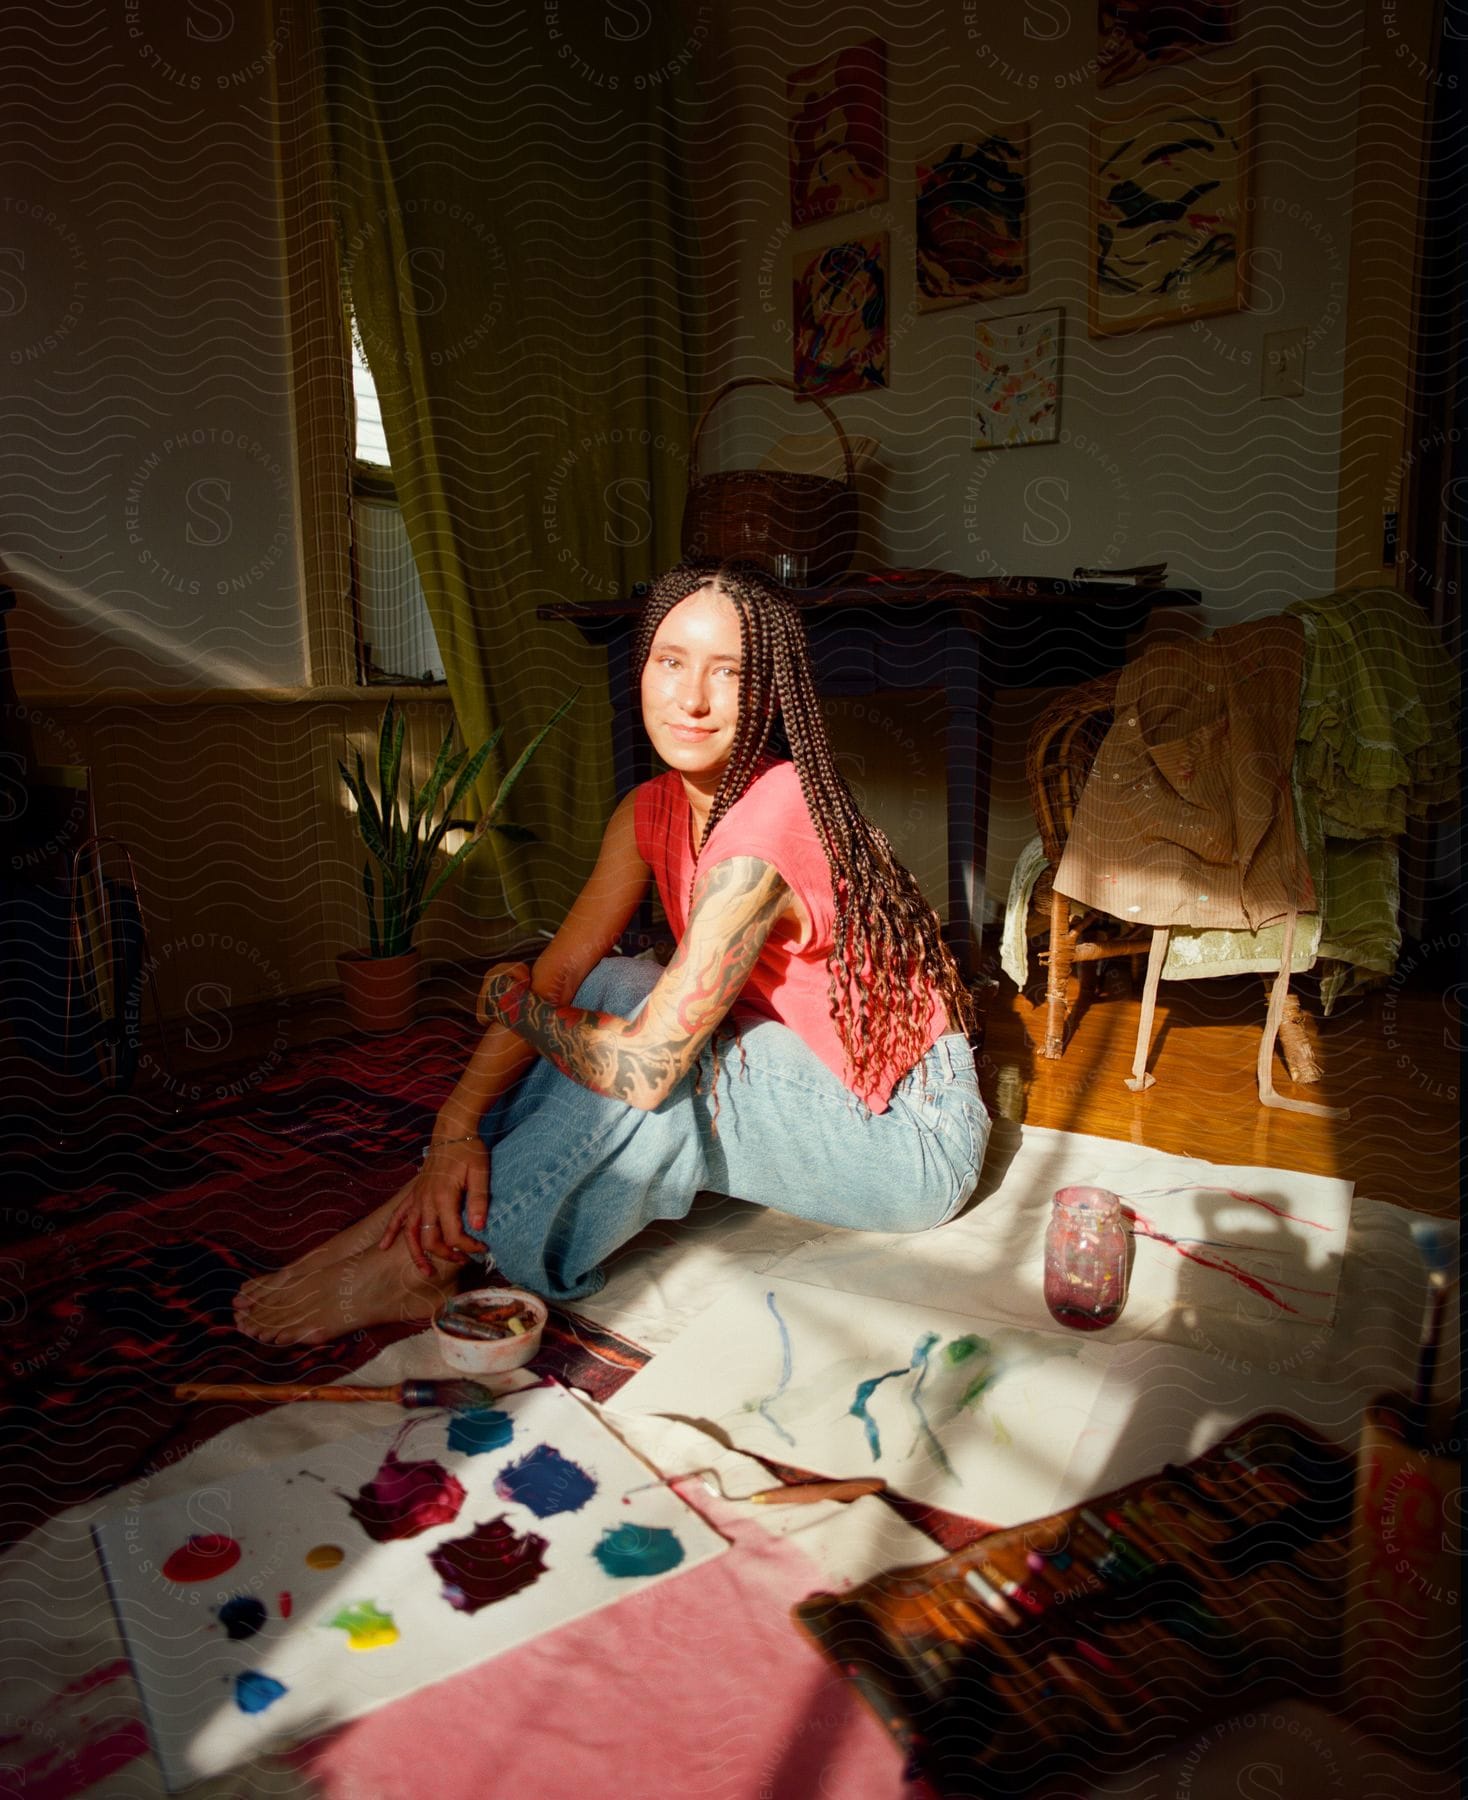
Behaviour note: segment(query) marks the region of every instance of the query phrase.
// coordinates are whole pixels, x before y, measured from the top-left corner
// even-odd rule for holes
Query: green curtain
[[[551,601],[612,598],[676,559],[686,475],[694,349],[695,233],[681,148],[693,123],[698,42],[682,7],[541,0],[426,6],[419,0],[328,0],[319,10],[326,108],[336,172],[343,275],[378,392],[405,520],[432,613],[462,734],[473,745],[504,724],[502,771],[574,686],[584,692],[515,791],[511,815],[542,841],[500,854],[505,899],[523,926],[556,925],[588,868],[611,802],[605,651],[589,649],[571,625],[537,620],[536,608]],[[504,910],[486,851],[468,900],[480,913]],[[499,778],[487,771],[481,802]]]

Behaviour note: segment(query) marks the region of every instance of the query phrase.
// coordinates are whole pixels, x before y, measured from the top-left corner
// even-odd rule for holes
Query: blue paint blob
[[[495,1480],[495,1491],[503,1500],[521,1502],[538,1518],[579,1510],[597,1492],[597,1483],[591,1475],[547,1444],[541,1444],[502,1472]]]
[[[259,1599],[249,1595],[240,1595],[232,1598],[219,1608],[217,1616],[231,1640],[246,1640],[253,1637],[265,1624],[267,1617],[267,1608]]]
[[[606,1530],[593,1553],[605,1572],[612,1577],[644,1577],[663,1573],[683,1562],[685,1550],[672,1530],[627,1523]]]
[[[251,1670],[240,1673],[235,1679],[235,1701],[240,1710],[248,1714],[257,1714],[266,1710],[284,1695],[287,1690],[284,1684],[258,1671]]]
[[[456,1413],[449,1424],[448,1443],[450,1450],[474,1455],[501,1449],[511,1441],[513,1427],[510,1415],[493,1408],[477,1408]]]

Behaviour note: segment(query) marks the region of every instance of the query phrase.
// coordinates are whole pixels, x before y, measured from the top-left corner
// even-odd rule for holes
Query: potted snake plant
[[[378,1033],[400,1030],[410,1022],[417,996],[421,954],[412,941],[425,909],[492,832],[504,842],[533,842],[536,834],[501,817],[508,796],[544,740],[578,697],[574,693],[558,708],[503,778],[488,809],[476,823],[454,816],[502,737],[502,726],[474,752],[454,749],[454,726],[446,733],[429,776],[416,791],[401,782],[406,719],[390,698],[379,725],[377,749],[378,792],[374,795],[361,752],[357,752],[355,775],[338,761],[340,776],[355,805],[357,825],[367,854],[361,875],[369,926],[369,947],[340,954],[337,965],[350,1021],[359,1030]],[[467,840],[444,856],[444,840],[451,829],[469,830]]]

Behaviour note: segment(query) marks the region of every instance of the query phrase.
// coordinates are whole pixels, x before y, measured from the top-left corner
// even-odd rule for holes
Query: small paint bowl
[[[548,1312],[544,1301],[526,1290],[498,1287],[469,1290],[449,1299],[433,1320],[440,1355],[450,1367],[467,1375],[505,1372],[525,1366],[538,1353]]]

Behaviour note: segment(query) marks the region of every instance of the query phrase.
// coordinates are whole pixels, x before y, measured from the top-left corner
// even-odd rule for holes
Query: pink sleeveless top
[[[772,761],[759,768],[746,791],[715,828],[696,863],[702,869],[737,856],[753,856],[773,866],[805,907],[813,928],[808,938],[794,921],[781,920],[772,931],[740,995],[738,1005],[788,1026],[876,1114],[887,1110],[892,1089],[908,1071],[907,1067],[868,1071],[865,1086],[851,1079],[837,1026],[830,1014],[830,979],[827,961],[833,944],[834,900],[830,871],[792,762]],[[681,941],[686,925],[695,858],[690,841],[691,814],[680,776],[670,771],[638,787],[634,823],[638,850],[653,872],[659,896],[675,937]],[[946,1029],[946,1015],[940,996],[934,994],[924,1053]]]

